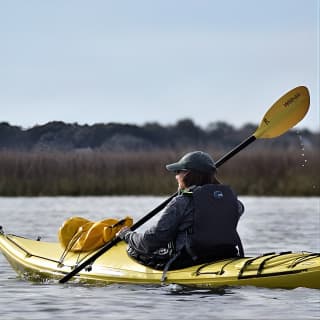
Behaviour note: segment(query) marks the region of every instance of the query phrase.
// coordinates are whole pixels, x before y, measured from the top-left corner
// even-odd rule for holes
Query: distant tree
[[[63,122],[59,121],[54,121],[40,126],[36,126],[28,130],[28,132],[30,139],[33,143],[33,148],[37,150],[46,150],[50,149],[57,150],[72,150],[74,147],[72,139],[74,131],[77,130],[76,126],[71,124],[67,124]]]
[[[229,134],[229,133],[234,131],[234,127],[231,125],[225,122],[221,121],[217,121],[215,122],[211,122],[207,127],[207,131],[210,133],[218,132],[220,134]]]
[[[177,146],[181,145],[185,146],[189,145],[190,146],[200,146],[203,144],[205,136],[203,130],[198,126],[190,119],[182,119],[177,122],[176,125],[171,128],[171,132],[175,141]]]
[[[237,130],[231,125],[225,122],[219,121],[208,124],[207,131],[207,135],[208,139],[216,148],[223,149],[232,147],[239,143],[241,141],[241,137],[239,137]]]
[[[28,144],[28,142],[21,127],[16,126],[12,126],[7,122],[1,122],[0,125],[0,148],[3,149],[26,149]]]
[[[172,147],[172,138],[168,129],[168,128],[164,127],[159,124],[155,122],[151,123],[146,123],[143,127],[144,133],[147,138],[148,136],[148,140],[152,141],[153,145],[159,148]]]

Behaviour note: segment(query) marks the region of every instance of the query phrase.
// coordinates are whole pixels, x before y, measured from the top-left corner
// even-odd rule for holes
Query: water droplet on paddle
[[[301,167],[305,167],[305,164],[306,166],[308,160],[305,159],[305,147],[303,142],[303,138],[299,131],[296,131],[297,137],[298,135],[299,142],[299,146],[301,151],[302,163],[300,165]]]

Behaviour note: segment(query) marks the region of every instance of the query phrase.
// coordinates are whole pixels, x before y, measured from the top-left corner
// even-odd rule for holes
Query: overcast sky
[[[5,121],[25,128],[55,120],[85,124],[116,122],[140,124],[148,122],[158,122],[162,124],[173,124],[179,119],[190,118],[202,127],[214,121],[225,121],[237,127],[249,122],[258,124],[267,110],[282,94],[297,86],[305,85],[309,88],[311,96],[310,111],[299,127],[319,131],[319,0],[206,0],[62,0],[0,0],[0,121]]]

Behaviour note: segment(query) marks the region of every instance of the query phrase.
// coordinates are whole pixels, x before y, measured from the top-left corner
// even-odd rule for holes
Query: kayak
[[[177,270],[169,270],[164,280],[162,270],[156,270],[138,263],[127,255],[125,242],[121,241],[95,260],[93,264],[87,267],[69,281],[106,284],[117,283],[140,284],[176,284],[200,287],[243,286],[252,286],[274,288],[290,288],[303,287],[320,289],[320,254],[308,252],[294,252],[268,253],[254,257],[233,258],[221,260]],[[33,281],[47,281],[53,279],[60,279],[71,271],[82,262],[96,252],[82,253],[66,252],[59,242],[48,242],[24,238],[16,235],[6,234],[1,230],[0,237],[0,250],[21,278]]]

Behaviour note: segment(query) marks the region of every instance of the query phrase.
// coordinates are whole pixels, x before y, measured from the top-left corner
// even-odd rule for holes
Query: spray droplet
[[[306,163],[307,165],[307,160],[305,158],[305,147],[303,142],[303,138],[299,131],[297,129],[296,133],[298,137],[300,147],[301,151],[301,158],[303,158],[299,161],[301,161],[300,165],[301,167],[305,167]]]

